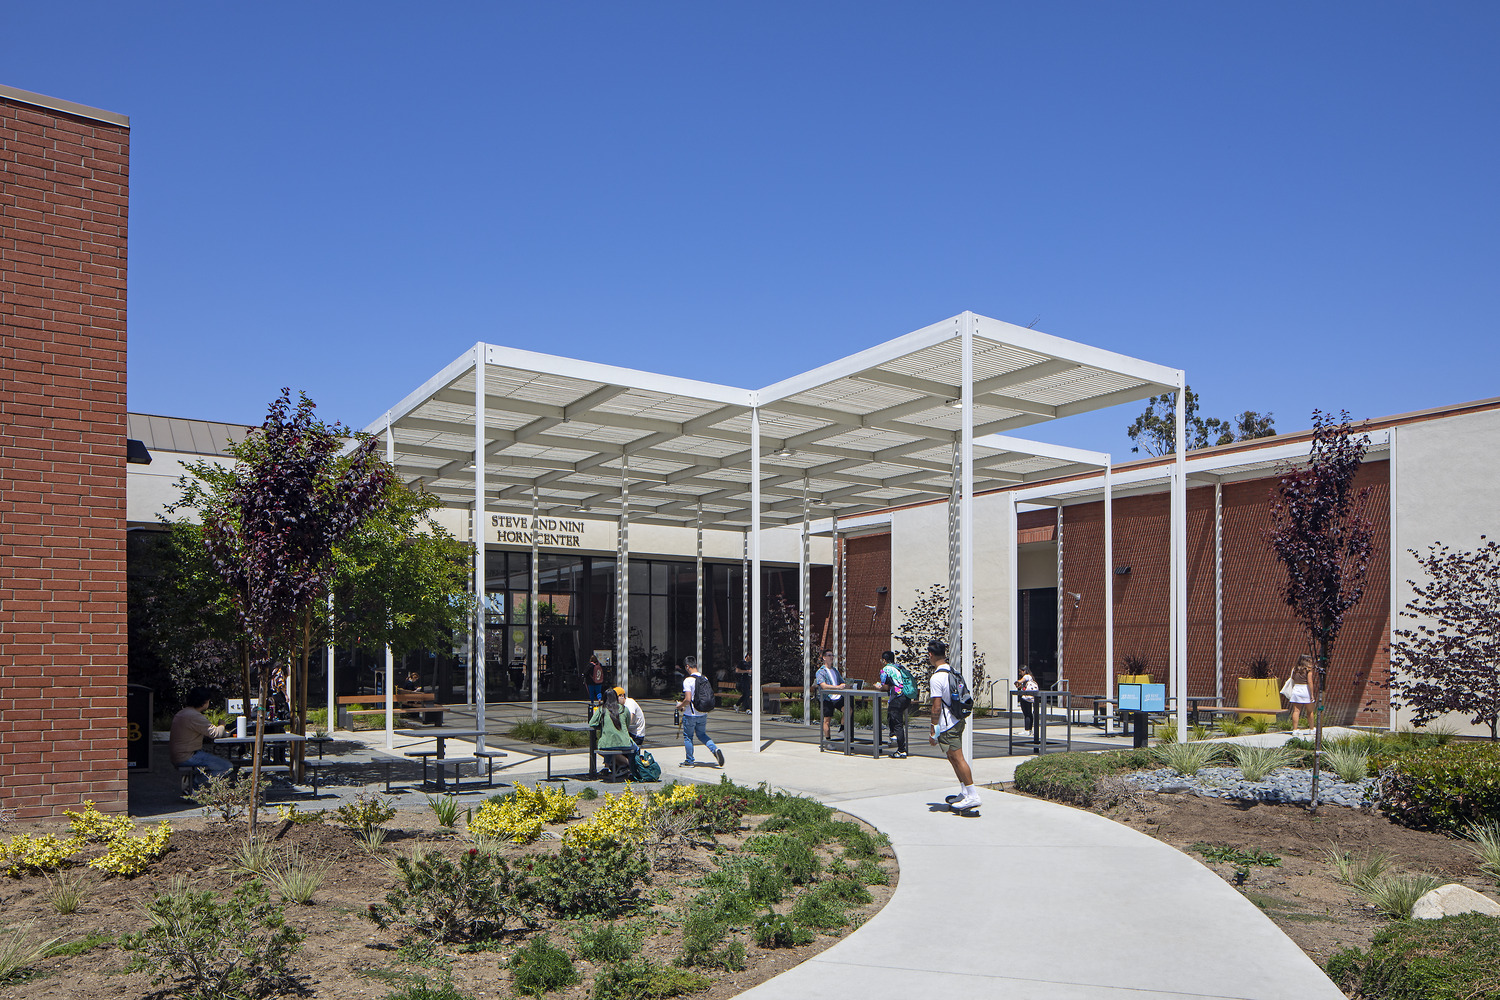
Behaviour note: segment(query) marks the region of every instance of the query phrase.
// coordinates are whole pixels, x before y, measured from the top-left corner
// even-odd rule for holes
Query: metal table
[[[1072,698],[1067,686],[1067,680],[1062,680],[1063,687],[1059,689],[1018,690],[1014,688],[1008,689],[1007,719],[1008,727],[1008,754],[1015,755],[1018,742],[1022,747],[1021,753],[1045,754],[1051,746],[1071,750],[1072,708]],[[1033,698],[1033,733],[1024,735],[1018,741],[1014,731],[1014,722],[1019,709],[1017,700],[1023,696]],[[1049,713],[1048,708],[1049,702],[1062,709],[1062,715],[1066,722],[1066,736],[1064,740],[1050,739],[1047,735]]]
[[[310,767],[313,779],[312,783],[314,798],[318,795],[318,771],[326,744],[333,742],[330,736],[309,736],[293,733],[267,733],[260,737],[264,746],[275,746],[283,748],[292,745],[311,743],[317,746],[319,764],[304,760],[304,765]],[[234,766],[235,773],[244,768],[253,767],[253,749],[258,737],[252,734],[244,737],[227,736],[205,742],[205,746],[224,747],[231,752],[225,755]],[[245,759],[247,752],[252,756],[250,760]],[[290,767],[279,763],[276,767]]]
[[[598,730],[585,723],[548,723],[554,728],[569,732],[589,732],[589,763],[588,778],[593,779],[598,777],[597,758]]]
[[[882,701],[890,698],[890,693],[878,690],[845,688],[836,691],[843,699],[843,725],[842,748],[845,755],[866,754],[876,758],[881,757],[884,743]],[[856,698],[870,698],[873,717],[871,739],[855,738],[853,721],[854,711],[851,701]],[[820,740],[820,751],[831,745],[836,747],[838,742],[826,743]]]
[[[486,735],[486,731],[475,729],[463,729],[452,727],[426,727],[418,729],[395,729],[394,734],[422,739],[435,739],[437,744],[435,754],[424,752],[410,753],[406,755],[421,757],[423,764],[423,786],[428,783],[426,775],[428,756],[435,756],[435,764],[437,771],[437,788],[441,790],[447,788],[444,769],[445,751],[445,743],[447,739],[471,739],[476,740],[481,736]],[[455,763],[455,788],[459,782],[458,765]]]

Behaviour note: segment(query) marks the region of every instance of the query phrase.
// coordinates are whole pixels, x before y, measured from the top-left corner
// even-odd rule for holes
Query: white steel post
[[[336,701],[334,628],[334,612],[335,608],[333,595],[331,591],[327,597],[328,630],[329,640],[325,650],[326,658],[326,701],[327,709],[326,732],[332,734],[337,720]]]
[[[529,523],[530,549],[530,587],[528,607],[530,620],[529,665],[531,696],[531,717],[534,722],[538,718],[539,642],[540,613],[539,606],[539,564],[538,533],[539,501],[537,487],[533,482],[532,493],[532,509]]]
[[[1172,607],[1171,611],[1173,684],[1172,691],[1177,700],[1177,737],[1182,743],[1187,741],[1187,711],[1186,588],[1186,544],[1185,405],[1186,387],[1185,374],[1179,371],[1175,410],[1175,438],[1176,450],[1173,468],[1171,516],[1170,524],[1171,540]]]
[[[475,593],[477,600],[473,681],[476,728],[481,733],[476,740],[476,749],[484,750],[486,723],[486,631],[487,609],[487,533],[484,519],[486,511],[486,373],[487,367],[486,346],[482,343],[475,346],[475,438],[474,473],[475,493],[472,537],[475,548]]]
[[[799,575],[803,663],[804,667],[803,704],[802,722],[804,726],[811,726],[811,642],[810,581],[810,510],[809,477],[804,475],[803,513],[801,539]]]
[[[1389,485],[1388,518],[1390,536],[1389,545],[1388,620],[1387,644],[1392,640],[1394,628],[1404,627],[1399,600],[1401,592],[1402,554],[1406,552],[1399,530],[1401,525],[1399,515],[1398,494],[1401,484],[1398,456],[1398,427],[1392,426],[1388,432],[1388,481]],[[1389,708],[1388,728],[1393,731],[1397,730],[1399,722],[1399,710],[1393,700]],[[1388,668],[1386,683],[1391,684],[1395,678],[1394,668]]]
[[[741,657],[751,657],[750,638],[750,534],[747,528],[742,540],[741,615],[742,630]]]
[[[752,580],[751,595],[752,691],[759,691],[762,683],[761,586],[761,463],[760,444],[761,434],[759,409],[757,405],[751,409],[751,514],[750,547]],[[752,700],[752,726],[751,739],[753,752],[760,753],[761,747],[762,703],[758,697]]]
[[[962,483],[960,514],[960,586],[962,609],[960,614],[962,651],[962,675],[972,691],[974,682],[973,655],[974,632],[973,583],[973,498],[974,456],[973,425],[974,409],[973,368],[973,339],[976,320],[972,313],[965,313],[962,335],[962,421],[961,425]],[[973,724],[964,728],[963,747],[966,759],[973,761]]]
[[[1215,579],[1215,686],[1216,704],[1223,704],[1224,691],[1223,660],[1223,609],[1222,568],[1222,483],[1215,482],[1214,539]]]
[[[841,637],[843,625],[842,586],[841,571],[842,548],[837,512],[831,514],[831,536],[833,545],[832,586],[833,593],[830,609],[832,620],[834,664],[842,675],[843,666]],[[809,715],[811,706],[806,704],[804,711]]]
[[[1006,552],[1008,585],[1006,591],[1009,610],[1007,617],[1011,624],[1007,641],[1007,690],[1012,690],[1020,672],[1019,655],[1020,608],[1019,603],[1017,538],[1017,507],[1014,490],[1006,494],[1002,526],[1007,541]],[[1007,694],[1007,707],[1010,698]]]
[[[1056,626],[1056,673],[1054,686],[1064,678],[1064,640],[1065,614],[1064,531],[1063,506],[1060,502],[1056,509],[1055,533],[1056,545],[1056,583],[1057,599],[1055,612]]]
[[[1104,655],[1102,691],[1108,696],[1112,689],[1114,646],[1113,582],[1115,578],[1113,552],[1112,507],[1112,460],[1106,463],[1103,474],[1104,478],[1103,494],[1104,512],[1103,530],[1104,578],[1103,596],[1104,606]]]
[[[700,498],[697,506],[695,578],[696,582],[696,631],[695,652],[696,660],[702,670],[704,663],[704,598],[705,594],[703,558],[703,524],[702,503]]]
[[[619,685],[625,689],[628,698],[630,692],[629,657],[629,605],[630,593],[629,570],[629,502],[628,456],[621,455],[621,508],[617,539],[617,599],[616,674]]]
[[[395,674],[393,652],[391,647],[388,643],[385,647],[385,723],[386,747],[389,751],[394,749],[394,698]],[[394,466],[394,441],[390,412],[387,411],[384,434],[386,461]],[[390,625],[388,609],[387,628]]]

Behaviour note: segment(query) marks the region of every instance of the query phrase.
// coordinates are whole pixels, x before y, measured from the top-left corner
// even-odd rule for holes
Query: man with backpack
[[[684,662],[687,673],[683,683],[683,696],[677,707],[682,712],[682,732],[685,755],[684,766],[695,766],[694,753],[694,738],[702,743],[714,756],[721,769],[724,764],[724,755],[708,736],[706,724],[707,713],[715,707],[715,696],[712,684],[701,675],[695,656],[686,656]]]
[[[886,651],[882,653],[883,666],[875,689],[891,692],[887,704],[887,724],[898,749],[891,755],[897,759],[907,758],[908,754],[906,723],[906,713],[916,692],[914,682],[903,666],[896,663],[894,651]]]
[[[963,754],[962,739],[968,716],[972,711],[973,700],[965,680],[948,664],[946,643],[935,639],[928,643],[928,658],[932,668],[930,684],[932,727],[929,744],[942,746],[960,784],[960,794],[946,797],[950,806],[956,813],[977,810],[981,800],[973,784],[972,771]]]

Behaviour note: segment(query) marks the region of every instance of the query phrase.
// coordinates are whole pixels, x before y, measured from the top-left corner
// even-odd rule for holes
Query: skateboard
[[[954,804],[963,796],[959,795],[950,795],[945,797],[945,800],[954,814],[970,818],[975,818],[979,816],[979,812],[977,807],[972,807],[964,809],[957,809]]]

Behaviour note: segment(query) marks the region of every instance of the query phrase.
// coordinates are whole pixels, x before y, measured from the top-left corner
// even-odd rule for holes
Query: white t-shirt
[[[951,674],[948,667],[933,668],[929,681],[930,697],[941,699],[941,706],[939,714],[935,720],[936,728],[939,733],[945,732],[956,724],[956,720],[952,714],[949,706]]]
[[[632,698],[627,697],[621,702],[629,714],[629,731],[633,736],[644,737],[646,730],[645,718],[644,713],[639,704]]]
[[[709,682],[700,674],[689,674],[683,681],[683,691],[686,696],[686,704],[682,713],[687,716],[698,716],[706,714],[694,708],[693,698],[695,681],[700,681],[705,684]]]
[[[832,667],[826,665],[818,667],[814,679],[814,684],[822,684],[837,685],[843,682],[837,670]],[[838,702],[842,701],[842,696],[834,691],[820,690],[819,697],[832,702]]]

